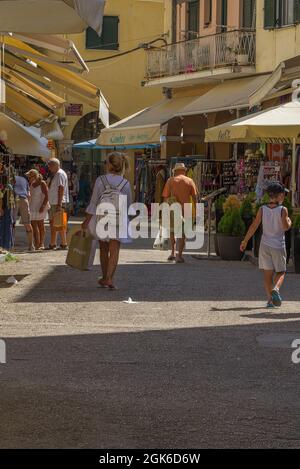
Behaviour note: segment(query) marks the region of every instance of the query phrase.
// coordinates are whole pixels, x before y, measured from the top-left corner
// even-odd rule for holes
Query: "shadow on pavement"
[[[300,337],[300,322],[295,323],[163,330],[156,331],[111,333],[69,336],[7,339],[8,364],[1,368],[1,398],[0,447],[5,448],[216,448],[234,447],[239,448],[283,448],[300,447],[299,422],[299,401],[300,369],[291,362],[291,340]],[[289,341],[285,348],[260,345],[260,337],[281,337],[285,334]]]

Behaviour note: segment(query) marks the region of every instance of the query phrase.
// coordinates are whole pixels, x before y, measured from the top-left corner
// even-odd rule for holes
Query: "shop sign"
[[[67,105],[66,106],[66,116],[79,116],[77,117],[83,116],[83,104],[69,104]]]

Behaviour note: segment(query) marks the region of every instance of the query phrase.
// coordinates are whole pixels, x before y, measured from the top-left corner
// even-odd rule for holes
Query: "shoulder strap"
[[[118,188],[120,192],[124,189],[129,182],[129,181],[124,178],[123,179],[119,185]]]

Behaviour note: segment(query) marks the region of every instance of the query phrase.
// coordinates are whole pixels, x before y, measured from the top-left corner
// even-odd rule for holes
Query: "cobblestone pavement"
[[[98,266],[89,272],[77,272],[65,266],[65,252],[19,254],[20,262],[0,265],[0,337],[6,340],[7,365],[0,365],[0,447],[5,448],[91,448],[155,448],[300,447],[300,366],[291,362],[293,340],[300,337],[300,308],[299,277],[289,273],[284,291],[285,302],[282,309],[271,313],[266,311],[261,276],[256,267],[246,262],[236,263],[200,260],[187,256],[187,263],[183,265],[167,264],[165,252],[153,251],[149,243],[138,243],[123,250],[117,276],[118,292],[97,289]],[[4,280],[14,274],[20,282],[9,289]],[[137,304],[123,304],[130,296]],[[18,243],[22,239],[18,231]]]

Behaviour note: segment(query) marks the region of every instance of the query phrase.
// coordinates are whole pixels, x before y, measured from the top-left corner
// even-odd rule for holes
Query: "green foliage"
[[[218,229],[219,233],[224,234],[228,236],[244,236],[246,229],[245,223],[242,219],[240,211],[238,208],[234,208],[231,210],[227,210],[221,220],[219,224]]]
[[[300,229],[300,214],[296,216],[293,222],[293,228],[298,229]]]
[[[226,200],[226,196],[225,195],[221,195],[220,198],[219,196],[215,202],[215,209],[217,210],[221,210],[223,213],[223,206]]]
[[[241,206],[241,210],[240,211],[242,219],[246,219],[253,218],[253,206],[250,198],[246,197]]]
[[[289,217],[292,218],[293,214],[293,209],[292,204],[289,198],[287,197],[286,196],[283,204],[288,210]]]
[[[260,201],[256,203],[255,209],[256,215],[258,211],[263,205],[265,205],[269,204],[270,200],[270,198],[268,194],[266,192],[263,197]]]

